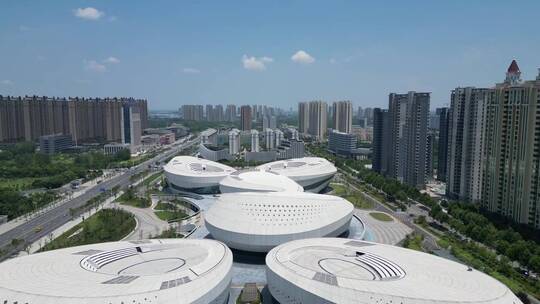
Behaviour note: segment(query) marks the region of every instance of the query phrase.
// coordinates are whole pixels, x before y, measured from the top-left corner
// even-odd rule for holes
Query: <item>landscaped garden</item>
[[[51,242],[45,245],[40,251],[44,251],[69,247],[90,244],[114,241],[117,241],[122,239],[134,230],[136,223],[134,217],[131,213],[118,209],[102,209],[82,222],[67,231]]]

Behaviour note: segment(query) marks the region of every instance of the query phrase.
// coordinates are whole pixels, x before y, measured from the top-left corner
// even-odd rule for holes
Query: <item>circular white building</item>
[[[270,251],[266,257],[268,287],[273,297],[281,303],[345,303],[442,304],[462,303],[475,304],[515,304],[522,303],[506,286],[488,275],[458,263],[432,255],[399,247],[355,240],[335,238],[319,238],[293,241],[279,246]]]
[[[212,237],[225,243],[230,247],[241,250],[255,252],[266,252],[278,245],[293,240],[313,237],[338,236],[348,230],[354,209],[353,204],[342,198],[333,196],[298,192],[274,192],[258,193],[242,192],[244,193],[224,194],[220,195],[212,206],[205,214],[205,224]]]
[[[219,183],[223,178],[236,171],[233,168],[223,164],[190,156],[177,156],[172,159],[164,168],[165,175],[171,188],[175,192],[192,192],[202,194],[217,193],[219,189]]]
[[[157,239],[131,242],[125,241],[82,246],[50,251],[9,260],[0,264],[0,303],[39,304],[91,304],[174,303],[227,303],[231,279],[232,253],[223,243],[211,240]]]
[[[242,192],[303,192],[304,190],[301,186],[289,178],[275,172],[258,170],[252,171],[237,171],[226,177],[220,181],[219,186],[221,193]]]
[[[326,188],[337,171],[336,167],[326,159],[317,157],[306,157],[294,159],[283,160],[267,163],[256,168],[271,172],[275,172],[288,177],[303,187],[305,191],[317,193]]]

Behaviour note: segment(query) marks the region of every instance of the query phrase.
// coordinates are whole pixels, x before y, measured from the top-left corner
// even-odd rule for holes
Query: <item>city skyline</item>
[[[328,101],[351,100],[354,106],[381,107],[385,105],[390,91],[424,91],[432,93],[431,109],[450,104],[450,90],[473,82],[484,88],[498,81],[496,74],[514,58],[522,65],[524,77],[533,77],[540,64],[535,55],[540,43],[535,37],[534,13],[540,4],[532,1],[513,7],[491,1],[489,6],[461,1],[449,3],[430,3],[416,2],[384,4],[339,3],[312,5],[305,1],[283,4],[249,4],[229,3],[217,4],[161,2],[141,4],[127,7],[117,3],[72,1],[33,4],[35,9],[29,11],[23,2],[3,2],[0,17],[0,64],[7,73],[0,78],[0,95],[85,96],[89,97],[130,96],[148,99],[150,110],[176,110],[183,104],[264,104],[278,106],[286,109],[300,101],[319,100]],[[477,18],[483,16],[506,14],[519,17],[519,22],[500,22],[494,18]],[[460,11],[460,23],[454,22],[455,11]]]

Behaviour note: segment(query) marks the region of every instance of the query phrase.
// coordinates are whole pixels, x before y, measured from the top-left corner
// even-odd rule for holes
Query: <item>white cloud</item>
[[[331,58],[329,61],[331,64],[335,64],[337,61],[335,58]]]
[[[106,14],[105,13],[96,9],[92,7],[89,7],[85,8],[78,8],[74,11],[74,15],[79,18],[87,20],[97,20],[104,16]]]
[[[187,67],[185,68],[183,68],[183,73],[190,74],[199,74],[200,72],[200,70],[195,68]]]
[[[314,62],[315,60],[316,59],[306,52],[302,50],[300,50],[296,52],[291,58],[292,61],[303,64],[310,64]]]
[[[102,62],[106,63],[111,64],[116,64],[120,63],[120,60],[118,58],[111,56],[109,57]]]
[[[5,79],[6,80],[1,80],[0,83],[1,85],[8,86],[12,86],[14,84],[13,81]]]
[[[105,65],[93,60],[86,61],[85,59],[84,63],[85,69],[89,71],[98,72],[104,72],[108,69],[107,68]]]
[[[265,56],[257,58],[258,57],[243,55],[242,60],[243,66],[245,69],[257,71],[262,71],[266,69],[266,63],[270,63],[273,62],[273,58],[272,58]]]

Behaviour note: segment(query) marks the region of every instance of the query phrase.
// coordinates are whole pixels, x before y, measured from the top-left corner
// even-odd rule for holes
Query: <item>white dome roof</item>
[[[179,156],[175,157],[165,165],[164,170],[166,174],[187,176],[200,177],[226,176],[236,171],[235,169],[226,165],[216,162],[191,156]]]
[[[238,171],[231,174],[220,181],[220,189],[222,193],[239,192],[287,192],[285,191],[294,192],[303,192],[303,188],[288,177],[272,172],[267,172],[259,170],[253,171],[243,171],[245,172]]]
[[[286,299],[290,302],[319,303],[387,303],[450,304],[454,303],[485,304],[517,304],[521,302],[506,286],[493,278],[477,270],[468,270],[467,266],[436,256],[395,246],[338,238],[319,238],[298,240],[283,244],[270,251],[266,257],[268,286],[271,293],[279,301]]]
[[[224,244],[213,240],[156,239],[130,242],[124,241],[89,245],[50,251],[9,260],[0,264],[0,302],[37,304],[108,303],[191,303],[197,301],[207,303],[227,296],[231,279],[232,253]]]
[[[300,158],[276,161],[258,166],[257,169],[261,169],[267,171],[276,172],[282,175],[289,176],[287,177],[307,176],[319,174],[334,174],[338,171],[333,164],[324,158],[316,157],[303,157],[305,158]]]

